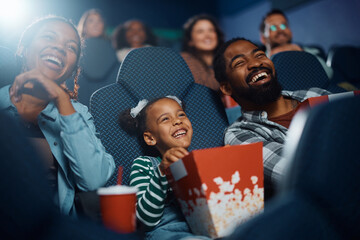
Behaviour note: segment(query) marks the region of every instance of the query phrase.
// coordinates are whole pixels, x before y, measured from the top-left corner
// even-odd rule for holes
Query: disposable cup
[[[100,200],[100,206],[103,224],[108,228],[117,232],[122,233],[130,233],[136,231],[136,196],[137,188],[123,185],[117,185],[113,186],[101,188],[97,190]]]

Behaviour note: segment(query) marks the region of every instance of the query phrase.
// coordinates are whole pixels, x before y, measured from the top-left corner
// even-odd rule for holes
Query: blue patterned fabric
[[[287,51],[276,54],[271,58],[274,64],[277,73],[278,79],[284,90],[296,91],[297,90],[304,90],[308,89],[312,87],[316,87],[320,88],[327,89],[330,83],[329,79],[320,63],[315,56],[309,53],[302,51]]]
[[[123,184],[129,184],[129,178],[132,161],[138,156],[149,155],[149,152],[145,152],[141,142],[137,137],[129,136],[126,132],[122,130],[118,123],[119,113],[124,110],[133,107],[137,105],[138,101],[145,98],[149,100],[168,95],[177,95],[184,103],[187,114],[192,123],[194,131],[192,143],[189,150],[214,147],[223,145],[223,132],[227,125],[227,120],[224,108],[218,94],[212,90],[204,86],[196,84],[188,67],[180,55],[173,50],[168,48],[156,47],[146,47],[131,51],[126,57],[120,68],[117,83],[109,85],[98,90],[92,96],[90,104],[90,110],[95,120],[95,124],[103,144],[108,152],[114,157],[117,166],[123,166]],[[117,174],[107,183],[111,185],[116,183]]]
[[[150,99],[160,97],[165,93],[175,95],[182,99],[186,95],[189,88],[195,82],[190,71],[185,62],[179,54],[166,48],[158,47],[148,47],[146,48],[136,49],[130,52],[126,57],[120,69],[117,82],[121,84],[133,95],[138,99]],[[135,78],[138,81],[134,81]]]

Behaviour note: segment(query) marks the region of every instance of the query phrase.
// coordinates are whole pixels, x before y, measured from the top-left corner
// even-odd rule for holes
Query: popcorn
[[[201,186],[201,192],[205,197],[206,195],[206,191],[208,188],[206,184],[204,182]]]
[[[220,177],[216,177],[218,178],[214,178],[214,181],[217,185],[221,185],[223,183],[223,179]]]
[[[232,184],[235,184],[240,182],[240,175],[238,171],[236,171],[235,174],[232,175],[232,181],[231,179]],[[252,176],[255,177],[257,176]]]
[[[256,176],[252,176],[251,179],[252,183],[255,184],[257,183],[258,179],[258,177]]]
[[[193,190],[197,197],[195,201],[191,200],[186,201],[181,199],[179,199],[184,214],[191,228],[196,230],[195,234],[206,235],[210,235],[212,237],[221,237],[230,234],[237,225],[246,221],[251,217],[262,212],[264,205],[264,188],[259,188],[257,184],[258,177],[252,175],[250,179],[253,185],[253,189],[246,188],[242,191],[234,186],[240,182],[240,175],[237,170],[232,176],[231,181],[224,181],[221,177],[217,177],[212,180],[218,185],[220,191],[218,193],[210,192],[210,196],[208,200],[204,197],[208,188],[206,184],[202,184],[201,190],[194,188]],[[202,193],[202,197],[200,197],[200,192]]]
[[[196,188],[193,189],[193,190],[196,195],[196,196],[200,196],[200,190],[199,190]]]

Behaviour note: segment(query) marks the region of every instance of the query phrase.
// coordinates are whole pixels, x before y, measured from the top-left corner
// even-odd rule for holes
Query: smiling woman
[[[188,65],[194,77],[195,82],[208,87],[216,91],[219,91],[219,85],[214,76],[212,65],[213,58],[217,49],[224,43],[224,37],[220,28],[214,18],[208,15],[203,14],[201,15],[197,15],[189,19],[184,25],[184,34],[182,46],[182,56]]]
[[[76,92],[70,92],[65,87],[65,80],[73,76],[75,83],[79,72],[78,64],[81,53],[81,39],[74,25],[66,19],[60,17],[50,16],[38,20],[28,27],[23,34],[18,47],[17,56],[20,71],[11,86],[7,86],[0,89],[0,109],[6,112],[16,120],[19,124],[23,124],[29,130],[27,134],[38,150],[43,159],[53,191],[55,203],[59,206],[61,213],[69,215],[76,215],[74,200],[76,190],[91,191],[103,186],[112,174],[115,167],[112,156],[106,153],[100,141],[95,135],[95,129],[92,118],[86,107],[70,98],[76,98]]]

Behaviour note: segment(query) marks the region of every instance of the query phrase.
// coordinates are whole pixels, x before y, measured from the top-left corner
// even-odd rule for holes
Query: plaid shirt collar
[[[319,88],[312,88],[308,90],[304,90],[292,91],[284,90],[282,91],[282,95],[288,98],[294,99],[300,102],[302,102],[311,97],[319,96],[320,95],[326,95],[331,94],[327,91]],[[269,121],[268,120],[268,115],[266,111],[246,111],[242,110],[242,116],[245,120],[253,122],[257,122],[261,123]]]

